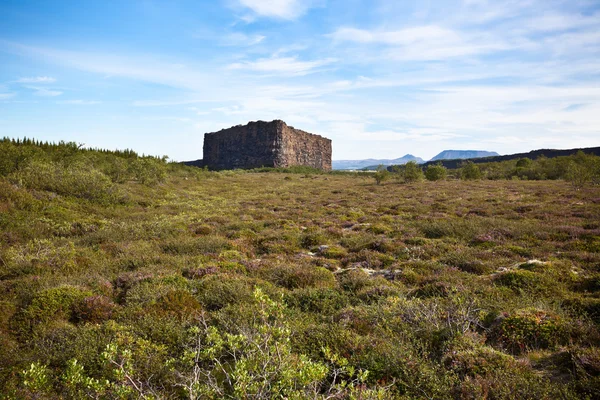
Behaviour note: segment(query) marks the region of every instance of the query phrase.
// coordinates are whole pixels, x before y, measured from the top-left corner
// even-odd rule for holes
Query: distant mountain
[[[541,149],[532,151],[525,153],[519,153],[501,156],[481,157],[470,160],[475,163],[499,162],[511,160],[517,160],[523,158],[527,158],[534,160],[540,157],[552,158],[556,157],[567,156],[575,154],[579,151],[583,151],[585,153],[600,156],[600,147],[592,147],[588,148],[581,148],[558,150],[560,149]],[[454,169],[459,167],[463,161],[459,159],[451,159],[449,160],[429,161],[422,166],[424,167],[441,162],[447,169]]]
[[[332,160],[332,169],[337,170],[358,170],[369,167],[381,165],[401,165],[406,163],[410,161],[414,161],[418,163],[422,163],[425,161],[423,159],[414,156],[410,154],[406,154],[405,156],[395,159],[375,159],[353,160]]]
[[[467,159],[496,156],[499,156],[499,154],[495,152],[474,150],[444,150],[429,161],[445,160],[456,159]]]

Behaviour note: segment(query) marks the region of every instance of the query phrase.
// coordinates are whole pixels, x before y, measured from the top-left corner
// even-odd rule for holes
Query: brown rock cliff
[[[245,168],[271,167],[308,166],[325,170],[331,170],[331,140],[323,137],[290,127],[284,122],[280,120],[269,122],[259,121],[233,127],[216,132],[204,134],[204,165],[215,170]]]

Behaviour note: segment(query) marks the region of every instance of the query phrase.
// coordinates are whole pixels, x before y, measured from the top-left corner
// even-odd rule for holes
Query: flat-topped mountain
[[[496,152],[476,150],[444,150],[428,161],[446,160],[453,159],[468,159],[485,157],[496,156],[500,155]]]

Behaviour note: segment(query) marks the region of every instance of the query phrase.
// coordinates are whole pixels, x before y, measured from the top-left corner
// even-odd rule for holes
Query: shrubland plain
[[[425,181],[412,165],[395,173],[322,173],[308,169],[211,172],[133,153],[81,149],[71,142],[57,145],[4,140],[0,147],[0,397],[8,399],[347,399],[600,399],[600,187],[595,185],[597,158],[579,155],[555,162],[565,173],[552,180],[526,180],[516,172],[514,179],[490,179],[489,169],[431,172]],[[492,171],[539,167],[541,160],[493,166]],[[577,179],[583,172],[590,170],[589,179]]]

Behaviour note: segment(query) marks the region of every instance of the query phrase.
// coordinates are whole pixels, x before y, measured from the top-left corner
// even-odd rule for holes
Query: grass
[[[293,357],[301,355],[334,371],[344,364],[370,373],[364,379],[342,367],[356,388],[382,389],[384,398],[597,398],[600,392],[599,322],[600,298],[600,187],[587,185],[576,189],[565,181],[427,181],[405,184],[393,180],[376,184],[370,175],[313,173],[309,171],[198,172],[190,168],[170,166],[161,183],[145,184],[138,179],[112,183],[97,175],[103,190],[89,197],[80,185],[72,196],[66,186],[28,185],[0,177],[0,393],[9,398],[57,398],[91,392],[91,382],[72,378],[72,360],[77,359],[87,380],[110,381],[112,386],[96,389],[109,397],[134,398],[154,392],[162,398],[188,398],[180,385],[191,329],[212,326],[224,334],[246,332],[256,319],[256,287],[279,304]],[[123,360],[121,375],[115,374],[108,361]],[[316,386],[325,394],[332,377],[332,372]],[[123,376],[141,384],[139,393]],[[212,364],[205,362],[198,365],[209,372]],[[350,389],[338,389],[342,397],[350,395]]]

